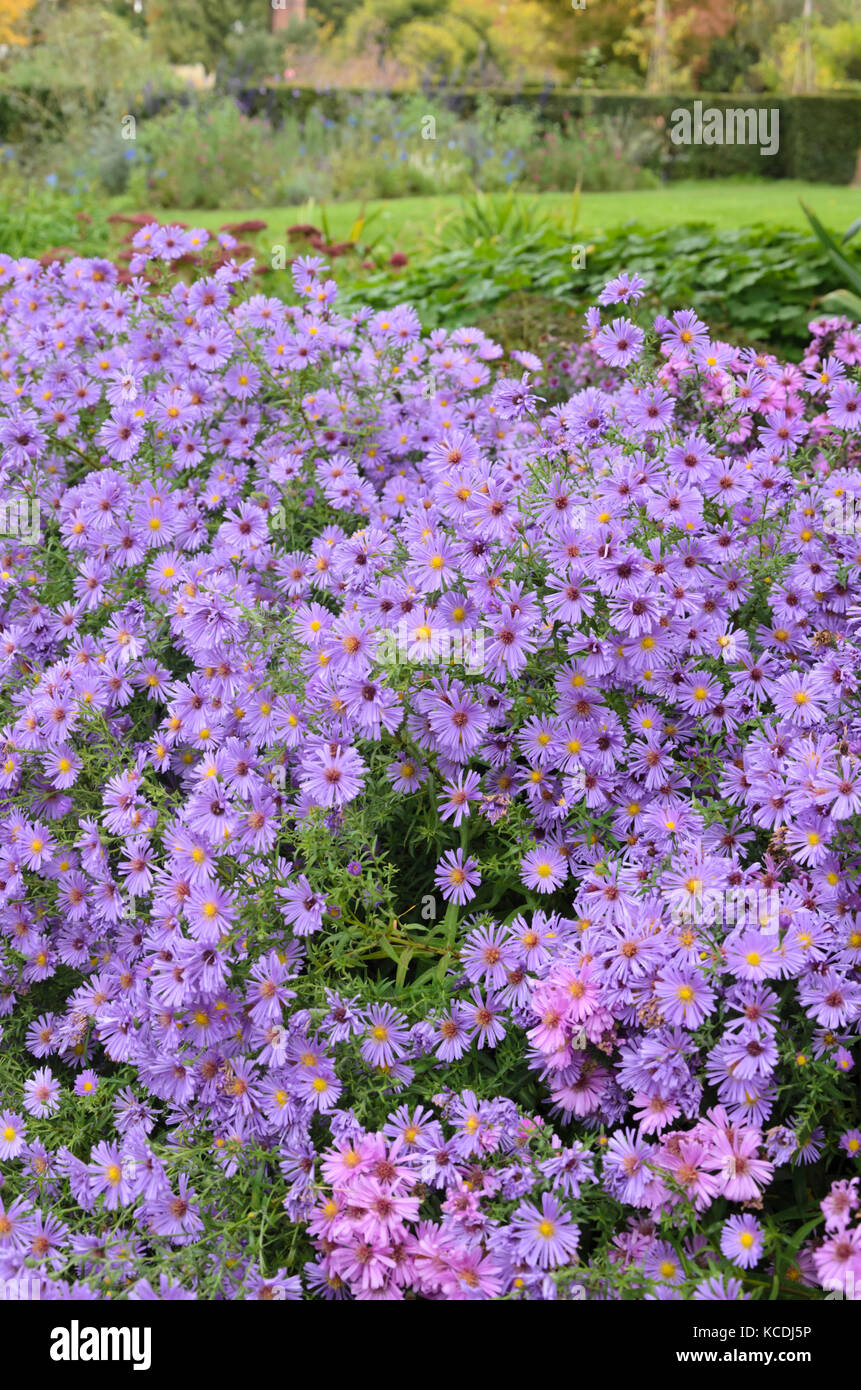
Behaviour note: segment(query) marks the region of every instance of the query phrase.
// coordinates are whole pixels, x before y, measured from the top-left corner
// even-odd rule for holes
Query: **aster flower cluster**
[[[819,320],[800,366],[715,340],[692,311],[638,323],[641,278],[620,274],[589,313],[569,399],[548,407],[541,362],[468,329],[424,335],[410,306],[344,316],[320,259],[293,262],[294,304],[254,292],[253,265],[224,258],[211,272],[153,289],[143,272],[196,254],[207,233],[149,226],[136,233],[128,275],[99,259],[46,265],[0,256],[0,489],[25,499],[36,527],[6,539],[0,584],[0,1279],[38,1276],[44,1298],[617,1298],[747,1298],[758,1272],[819,1290],[858,1259],[850,1224],[861,1140],[851,1079],[861,1014],[859,545],[848,504],[860,496],[861,341],[847,320]],[[831,1181],[820,1232],[785,1254]],[[803,1216],[786,1194],[802,1164],[813,1194]]]
[[[855,1301],[861,1298],[861,1229],[856,1222],[859,1205],[858,1187],[859,1177],[832,1182],[830,1191],[821,1204],[824,1221],[824,1238],[817,1242],[811,1253],[817,1277],[822,1286],[840,1297]]]
[[[523,1124],[511,1100],[479,1101],[473,1092],[434,1097],[446,1121],[445,1128],[431,1109],[402,1107],[392,1115],[381,1133],[371,1134],[351,1127],[340,1133],[338,1144],[323,1157],[322,1172],[327,1188],[309,1222],[321,1257],[307,1268],[309,1283],[331,1298],[410,1290],[424,1297],[465,1300],[495,1297],[508,1290],[525,1297],[557,1298],[559,1288],[550,1271],[574,1264],[580,1232],[562,1202],[545,1190],[538,1205],[522,1198],[547,1175],[565,1174],[561,1186],[570,1194],[592,1178],[587,1155],[576,1149],[554,1152],[542,1162],[529,1149],[530,1128],[540,1135],[540,1127]],[[440,1221],[420,1221],[421,1196],[428,1190],[440,1193]],[[491,1203],[504,1202],[510,1213],[506,1222],[494,1219]]]

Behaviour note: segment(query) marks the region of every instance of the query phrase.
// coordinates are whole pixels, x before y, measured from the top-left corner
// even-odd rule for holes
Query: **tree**
[[[362,6],[363,0],[308,0],[308,10],[309,16],[315,18],[322,24],[331,27],[330,31],[334,36],[341,33],[351,15]]]
[[[811,41],[811,24],[813,13],[813,0],[803,0],[801,40],[800,44],[799,59],[793,83],[793,91],[808,93],[813,91],[815,82],[813,53]]]
[[[0,46],[24,45],[28,40],[23,30],[23,25],[32,6],[32,0],[2,0],[0,7]]]
[[[652,41],[650,48],[647,75],[647,90],[658,92],[666,90],[669,84],[670,58],[666,0],[655,0]]]
[[[47,90],[75,89],[98,97],[134,89],[143,74],[154,75],[157,70],[146,37],[136,32],[126,20],[99,3],[78,3],[34,9],[31,40],[26,49],[20,49],[15,61],[15,71],[24,81]]]
[[[540,0],[449,0],[365,0],[353,10],[343,30],[343,46],[353,54],[375,52],[380,71],[392,62],[418,79],[447,78],[484,84],[512,74],[517,76],[538,70],[539,75],[558,75],[547,33],[547,14]],[[328,0],[320,0],[321,8],[329,9]]]
[[[572,8],[571,0],[541,0],[554,63],[566,74],[574,78],[581,77],[587,62],[599,72],[613,66],[623,75],[626,71],[633,84],[645,70],[648,56],[651,29],[649,23],[653,15],[653,0],[605,0],[592,4],[587,1],[583,9]]]
[[[861,77],[861,24],[856,0],[815,0],[815,4],[805,4],[803,0],[762,0],[758,6],[751,0],[743,8],[739,24],[740,34],[757,38],[762,55],[756,71],[764,86],[773,90],[807,90],[837,86],[856,87]]]
[[[436,21],[442,29],[447,17],[450,0],[364,0],[362,6],[351,15],[346,27],[345,36],[350,47],[356,52],[373,45],[377,50],[378,65],[383,68],[388,58],[395,57],[403,31],[416,21]]]
[[[149,34],[157,51],[174,63],[185,64],[202,63],[210,71],[215,70],[225,50],[229,37],[253,29],[268,29],[270,9],[264,0],[254,3],[249,0],[147,0],[146,13]]]

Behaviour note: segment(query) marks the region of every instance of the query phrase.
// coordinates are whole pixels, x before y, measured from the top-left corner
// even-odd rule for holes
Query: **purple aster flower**
[[[395,1010],[390,1004],[374,1005],[366,1013],[366,1029],[361,1049],[363,1058],[371,1065],[378,1067],[389,1067],[408,1053],[408,1032],[404,1015]]]
[[[744,1268],[753,1268],[762,1257],[763,1245],[763,1233],[760,1225],[751,1215],[729,1216],[722,1228],[720,1242],[722,1253],[730,1260]]]
[[[617,318],[609,325],[605,325],[597,334],[595,340],[595,350],[604,362],[613,367],[626,367],[636,360],[640,354],[644,337],[642,330],[626,318]]]
[[[543,1269],[553,1268],[571,1263],[576,1255],[580,1234],[579,1228],[553,1195],[545,1192],[541,1198],[541,1207],[525,1201],[515,1210],[511,1219],[511,1226],[517,1245],[518,1252],[524,1260]]]
[[[0,1111],[0,1158],[7,1160],[14,1159],[20,1154],[25,1142],[27,1130],[23,1117],[8,1109]]]
[[[476,896],[476,891],[481,882],[478,861],[466,856],[463,850],[459,849],[446,851],[438,862],[435,872],[434,882],[446,901],[462,905]]]

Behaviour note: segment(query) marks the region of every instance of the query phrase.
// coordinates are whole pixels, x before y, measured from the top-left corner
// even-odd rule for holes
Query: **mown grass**
[[[694,220],[703,220],[718,228],[730,229],[762,222],[781,227],[808,229],[799,204],[801,198],[810,203],[827,227],[840,232],[861,213],[861,188],[776,180],[743,181],[680,181],[654,189],[629,192],[584,193],[580,196],[578,228],[591,235],[633,221],[656,228]],[[177,220],[214,230],[227,223],[253,219],[267,221],[274,245],[287,226],[301,221],[319,224],[324,217],[332,240],[345,240],[364,209],[367,239],[413,254],[445,240],[445,222],[459,210],[463,200],[455,194],[369,202],[364,206],[357,200],[322,206],[308,203],[299,207],[156,211],[161,220]],[[517,200],[538,207],[552,218],[567,223],[572,211],[572,195],[559,193],[522,193]]]

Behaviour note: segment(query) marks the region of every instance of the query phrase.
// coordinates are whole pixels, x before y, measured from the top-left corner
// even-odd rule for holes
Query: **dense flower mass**
[[[820,319],[800,365],[715,340],[692,311],[638,322],[643,281],[620,274],[587,317],[587,342],[549,368],[468,328],[425,334],[409,306],[343,316],[321,260],[294,261],[295,304],[254,292],[251,265],[228,261],[189,284],[171,272],[207,233],[142,227],[126,284],[109,261],[0,262],[0,477],[7,519],[0,582],[0,1279],[38,1278],[42,1298],[711,1299],[842,1294],[861,1286],[857,1183],[861,1145],[853,1051],[861,1025],[861,747],[859,335],[846,320]]]

